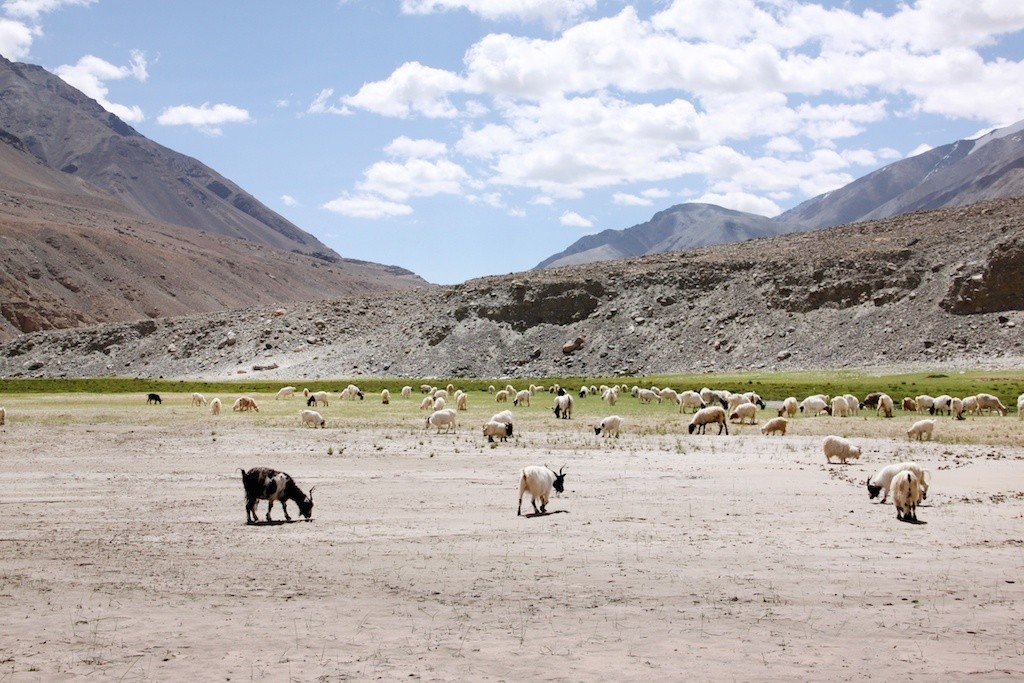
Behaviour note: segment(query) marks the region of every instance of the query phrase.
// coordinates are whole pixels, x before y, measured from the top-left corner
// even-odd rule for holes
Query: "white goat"
[[[935,425],[935,421],[931,419],[923,419],[913,423],[907,432],[907,436],[912,439],[923,440],[924,436],[928,436],[928,440],[932,439],[934,429]]]
[[[845,438],[833,435],[829,435],[824,438],[822,444],[823,451],[829,464],[834,456],[840,462],[845,464],[848,459],[859,459],[863,449],[859,446],[855,446]]]
[[[761,428],[762,434],[771,435],[777,433],[783,436],[785,435],[787,429],[788,423],[787,419],[783,417],[776,417],[767,421]]]
[[[536,514],[545,514],[552,488],[559,493],[564,492],[564,465],[557,473],[546,466],[526,466],[520,473],[519,498],[517,516],[521,516],[521,507],[523,494],[529,492],[531,496],[531,503]],[[537,506],[537,501],[540,501],[540,507]]]
[[[292,386],[285,386],[278,390],[275,396],[275,400],[284,399],[290,399],[295,395],[296,391],[296,387]]]
[[[707,405],[701,397],[699,393],[691,390],[682,391],[678,396],[679,412],[684,412],[684,408],[693,408],[693,412],[705,407],[707,407]]]
[[[326,422],[322,416],[318,411],[307,409],[305,409],[299,412],[302,427],[308,426],[325,428]]]
[[[511,422],[506,423],[492,420],[484,424],[482,430],[484,436],[487,437],[488,442],[493,442],[494,437],[498,437],[502,442],[506,442],[513,433],[513,426]]]
[[[917,523],[916,508],[923,498],[919,480],[911,470],[905,470],[898,473],[891,483],[890,489],[898,520],[908,522]]]
[[[191,396],[191,406],[203,406],[207,405],[207,400],[203,394],[197,392],[193,392]]]
[[[525,407],[529,407],[531,394],[528,389],[524,389],[517,392],[514,399],[513,398],[513,403],[515,406],[524,405]]]
[[[457,411],[454,409],[444,409],[433,412],[426,420],[426,424],[425,428],[427,429],[431,426],[437,427],[437,433],[440,433],[442,425],[445,427],[445,433],[456,430],[457,424]]]
[[[743,402],[736,406],[734,410],[730,413],[729,420],[742,422],[748,418],[752,426],[755,422],[755,418],[757,413],[757,405],[750,402]]]
[[[922,495],[922,499],[927,499],[928,485],[928,471],[923,469],[915,462],[908,461],[888,465],[882,468],[867,480],[867,488],[869,495],[869,499],[875,499],[881,492],[882,496],[881,503],[885,503],[889,494],[891,482],[897,473],[907,470],[913,472],[918,480]]]
[[[221,411],[222,403],[218,396],[210,401],[210,406],[211,414],[215,416],[219,415]]]

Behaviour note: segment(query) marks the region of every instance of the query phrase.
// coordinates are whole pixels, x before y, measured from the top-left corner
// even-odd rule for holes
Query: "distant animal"
[[[302,492],[289,474],[266,467],[254,467],[247,471],[240,468],[246,496],[246,518],[247,524],[257,523],[256,507],[258,500],[268,500],[268,507],[265,519],[270,522],[274,501],[280,501],[286,520],[291,520],[287,507],[288,500],[294,501],[303,517],[310,519],[314,504],[312,496],[315,487],[311,488],[308,495]]]
[[[210,405],[211,414],[215,416],[219,415],[221,410],[222,403],[219,397],[215,397],[215,398],[211,400]]]
[[[558,493],[564,492],[564,465],[557,473],[546,466],[527,466],[521,470],[519,492],[519,503],[516,516],[521,516],[521,506],[523,494],[528,491],[531,495],[531,502],[535,513],[545,514],[552,487]],[[541,503],[538,509],[537,500]]]
[[[829,464],[834,456],[838,461],[845,464],[848,459],[859,459],[862,453],[862,448],[853,444],[845,438],[833,435],[829,435],[824,438],[822,442],[823,452]]]
[[[234,403],[232,407],[232,411],[244,412],[252,410],[256,412],[260,412],[258,406],[255,400],[247,396],[240,396]]]
[[[0,426],[4,425],[6,421],[6,410],[4,407],[0,407]]]
[[[191,402],[192,406],[204,406],[207,404],[207,400],[203,394],[197,392],[193,392],[191,396]]]
[[[293,386],[285,386],[278,390],[275,396],[275,400],[284,399],[289,399],[293,397],[297,389]]]
[[[149,393],[147,399],[147,404],[162,404],[162,400],[159,394],[155,393]]]
[[[901,521],[917,523],[916,508],[922,499],[920,484],[918,477],[910,470],[905,470],[898,473],[891,482],[890,491],[896,510],[897,519]]]
[[[615,438],[619,438],[623,419],[617,415],[614,415],[603,418],[599,424],[595,425],[595,435],[600,435],[603,433],[605,437],[615,436]]]
[[[502,442],[506,442],[513,434],[513,426],[511,422],[507,422],[491,420],[484,424],[482,428],[483,435],[487,437],[488,442],[494,442],[494,437],[498,437]]]
[[[299,412],[301,424],[304,428],[306,426],[325,428],[327,423],[318,411],[306,409]]]
[[[716,405],[712,405],[697,411],[688,426],[688,433],[692,434],[696,433],[701,434],[706,434],[706,426],[709,424],[719,424],[719,429],[718,434],[721,435],[723,431],[728,435],[728,431],[726,417],[726,412],[723,407]]]
[[[553,411],[556,418],[565,419],[571,419],[574,402],[571,395],[562,393],[556,397]]]

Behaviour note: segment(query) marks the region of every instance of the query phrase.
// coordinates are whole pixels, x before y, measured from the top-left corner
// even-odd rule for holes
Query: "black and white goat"
[[[300,490],[290,475],[267,467],[255,467],[246,471],[239,467],[246,495],[246,512],[248,524],[257,523],[256,506],[259,499],[268,500],[266,522],[271,522],[271,511],[275,501],[280,501],[286,520],[291,520],[287,510],[287,501],[292,500],[297,504],[300,514],[310,520],[313,507],[312,487],[308,495]]]

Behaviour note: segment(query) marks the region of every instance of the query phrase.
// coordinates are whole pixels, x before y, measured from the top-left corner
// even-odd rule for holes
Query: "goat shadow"
[[[568,510],[553,510],[555,511],[544,512],[540,512],[528,513],[521,516],[528,518],[543,517],[563,513],[568,513]]]
[[[923,525],[928,523],[927,521],[908,519],[901,519],[903,520],[898,520],[905,523],[919,525]]]
[[[304,522],[311,522],[313,519],[306,519],[295,519],[287,520],[283,519],[275,520],[269,520],[247,521],[246,526],[273,526]]]

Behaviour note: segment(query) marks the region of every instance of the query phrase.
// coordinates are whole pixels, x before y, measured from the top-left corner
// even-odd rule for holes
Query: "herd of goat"
[[[689,408],[694,412],[687,429],[690,434],[704,434],[708,425],[718,425],[718,434],[728,434],[728,421],[755,424],[756,412],[768,405],[756,392],[736,393],[706,388],[679,392],[669,388],[626,386],[583,386],[571,392],[557,385],[547,388],[537,385],[517,391],[511,384],[501,389],[487,388],[496,403],[512,402],[516,406],[527,406],[537,393],[547,391],[554,395],[553,412],[556,418],[571,419],[576,397],[598,395],[607,403],[614,406],[620,395],[628,394],[641,403],[678,403],[680,413]],[[789,419],[800,413],[809,416],[827,415],[846,417],[871,408],[878,415],[893,416],[894,408],[964,419],[967,414],[999,413],[1003,417],[1009,412],[997,397],[987,393],[961,398],[946,395],[906,397],[898,404],[884,392],[873,392],[861,400],[850,394],[832,397],[818,393],[800,401],[791,396],[782,401],[776,416],[766,421],[759,430],[766,435],[785,435]],[[898,520],[917,523],[916,506],[928,497],[928,472],[912,461],[887,465],[866,480],[870,499],[882,496],[882,504],[891,496]],[[268,500],[266,519],[269,523],[274,502],[280,502],[286,519],[290,521],[286,503],[293,500],[302,516],[310,520],[313,506],[312,489],[306,495],[288,474],[264,467],[241,470],[246,496],[247,523],[257,523],[256,501]],[[419,408],[430,411],[424,426],[448,433],[456,429],[459,411],[467,410],[467,394],[450,384],[443,388],[424,384],[419,389],[424,395]],[[518,515],[522,515],[522,497],[529,492],[535,514],[546,514],[551,491],[564,492],[564,466],[557,472],[545,466],[527,466],[520,471]],[[821,445],[827,462],[845,463],[861,456],[861,448],[843,437],[831,435],[825,437]],[[299,412],[301,425],[325,428],[326,420],[314,407],[330,405],[330,392],[303,390],[308,408]],[[514,414],[503,409],[483,424],[482,433],[488,442],[507,441],[513,434]],[[594,425],[595,435],[619,438],[624,421],[620,415],[609,415]],[[915,421],[907,431],[908,439],[932,438],[936,420],[927,418]],[[233,403],[233,411],[260,411],[255,399],[243,395]],[[338,394],[341,400],[364,400],[365,394],[351,383]],[[298,390],[291,385],[278,390],[274,400],[293,398]],[[203,394],[193,393],[192,405],[208,405]],[[1018,396],[1017,414],[1024,418],[1024,394]],[[385,405],[391,401],[391,392],[385,388],[379,396]],[[403,398],[412,398],[412,386],[404,386],[400,393]],[[219,414],[220,399],[210,401],[212,413]],[[159,395],[150,393],[146,402],[161,403]],[[447,408],[450,400],[457,408]]]

